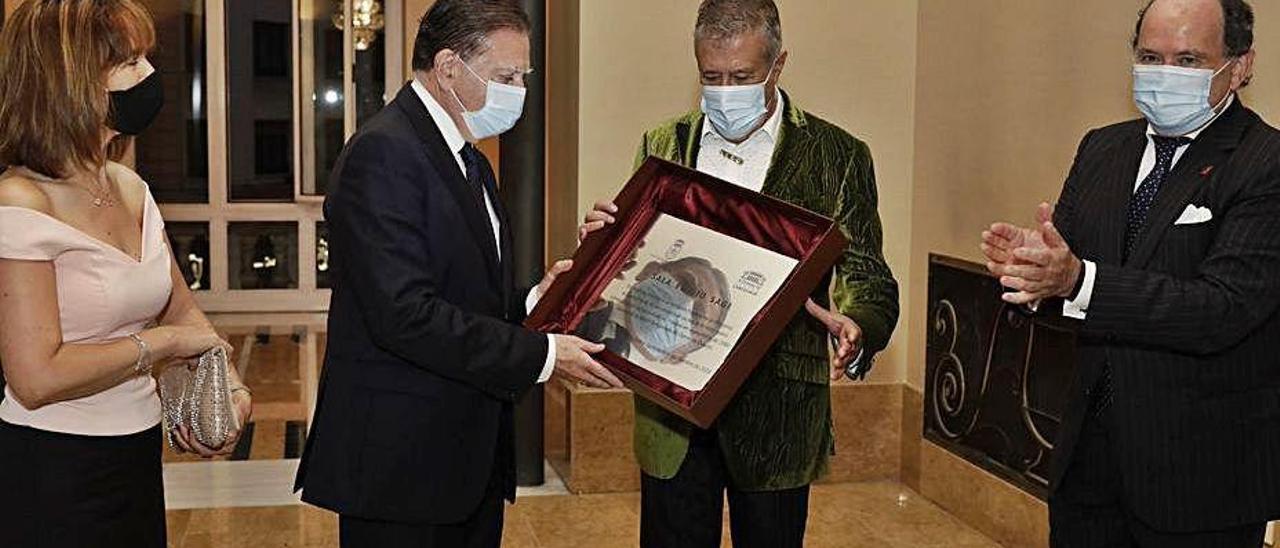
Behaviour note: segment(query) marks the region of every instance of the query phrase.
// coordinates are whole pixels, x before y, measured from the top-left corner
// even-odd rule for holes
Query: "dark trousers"
[[[99,547],[162,548],[166,546],[166,528],[161,463],[162,437],[158,426],[137,434],[99,437],[62,434],[13,425],[0,421],[0,503],[0,546],[31,548],[88,548]]]
[[[450,524],[428,524],[391,522],[359,518],[341,514],[339,522],[339,539],[341,548],[500,548],[504,519],[505,503],[499,481],[495,478],[491,483],[480,505],[468,519],[460,523]]]
[[[720,548],[725,492],[729,502],[731,535],[735,548],[798,548],[803,546],[808,513],[809,487],[767,492],[745,492],[733,487],[714,431],[696,431],[684,463],[675,477],[667,481],[642,474],[641,548]]]
[[[1262,546],[1266,524],[1260,523],[1222,530],[1191,533],[1173,533],[1154,530],[1133,516],[1124,499],[1118,461],[1105,414],[1100,418],[1087,419],[1079,438],[1071,465],[1056,492],[1051,495],[1049,502],[1052,548],[1258,548]]]

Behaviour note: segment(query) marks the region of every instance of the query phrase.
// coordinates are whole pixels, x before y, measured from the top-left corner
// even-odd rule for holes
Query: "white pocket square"
[[[1194,205],[1188,205],[1182,214],[1174,224],[1177,225],[1186,225],[1206,223],[1213,219],[1212,211],[1206,207],[1198,207]]]

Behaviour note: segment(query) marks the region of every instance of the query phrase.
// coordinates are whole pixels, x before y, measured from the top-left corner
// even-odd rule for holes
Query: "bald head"
[[[1214,80],[1211,92],[1211,104],[1220,104],[1228,95],[1247,85],[1252,76],[1254,55],[1253,46],[1253,11],[1244,0],[1152,0],[1140,15],[1134,40],[1135,62],[1140,65],[1161,65],[1222,71]]]
[[[1134,37],[1133,44],[1136,50],[1150,20],[1158,19],[1156,27],[1149,30],[1213,34],[1221,45],[1226,57],[1241,57],[1253,49],[1253,39],[1254,15],[1251,6],[1244,0],[1152,0],[1140,13]]]

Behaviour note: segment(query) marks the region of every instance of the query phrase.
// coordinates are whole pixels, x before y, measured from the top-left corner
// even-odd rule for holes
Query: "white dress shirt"
[[[697,160],[695,166],[697,170],[756,192],[762,192],[779,138],[786,107],[782,93],[777,89],[774,111],[762,126],[740,143],[732,143],[719,134],[709,121],[704,121]],[[861,363],[865,354],[865,348],[861,348],[851,363],[855,365]]]
[[[1096,281],[1097,267],[1095,262],[1087,260],[1082,260],[1084,270],[1081,288],[1075,299],[1066,301],[1063,307],[1063,316],[1081,320],[1086,319]],[[1142,182],[1149,176],[1156,166],[1156,151],[1154,138],[1157,134],[1152,126],[1148,125],[1147,133],[1148,143],[1141,161],[1133,191],[1136,193]],[[1184,136],[1192,141],[1196,139],[1224,113],[1232,106],[1236,97],[1232,95],[1222,110],[1209,122],[1199,129]],[[1190,146],[1190,142],[1176,148],[1171,167],[1176,167]]]
[[[464,180],[466,180],[466,165],[460,152],[467,143],[456,124],[446,111],[416,78],[411,86],[425,105],[431,117],[441,132],[446,144],[451,151]],[[484,199],[494,239],[494,246],[501,261],[501,246],[498,237],[500,233],[500,223],[493,202],[493,198],[489,193],[488,189],[484,189]],[[555,338],[551,335],[547,335],[548,343],[548,351],[544,366],[537,382],[545,383],[553,373],[556,359]],[[530,292],[526,302],[527,310],[531,312],[533,307],[531,303],[536,304],[536,288]]]
[[[770,166],[779,135],[783,118],[784,103],[781,91],[776,91],[776,105],[772,114],[762,127],[757,130],[741,143],[735,144],[720,136],[709,121],[704,122],[702,132],[698,156],[695,165],[697,170],[756,192],[761,192]]]

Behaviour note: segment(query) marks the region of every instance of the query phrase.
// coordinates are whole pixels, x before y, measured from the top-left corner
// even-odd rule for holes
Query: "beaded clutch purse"
[[[226,351],[221,347],[216,347],[204,353],[195,364],[177,365],[166,368],[159,377],[158,381],[163,410],[164,425],[170,447],[175,449],[178,426],[183,424],[199,443],[211,449],[221,448],[228,440],[237,422],[232,404],[228,376],[229,366]]]

